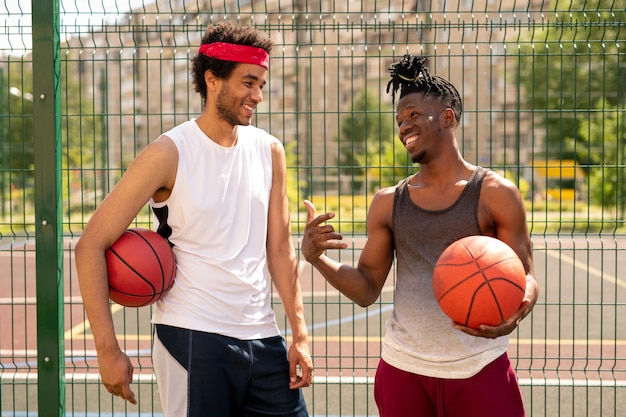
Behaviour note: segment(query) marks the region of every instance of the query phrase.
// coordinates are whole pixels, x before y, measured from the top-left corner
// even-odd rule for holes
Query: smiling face
[[[249,125],[257,105],[263,100],[261,89],[266,85],[267,70],[260,66],[252,64],[239,64],[233,71],[228,79],[222,81],[221,86],[216,101],[216,109],[219,117],[233,126],[238,125]]]
[[[396,119],[399,129],[399,137],[406,148],[410,156],[413,163],[427,163],[432,157],[434,151],[441,145],[443,137],[443,130],[441,117],[446,109],[439,103],[433,100],[425,99],[423,93],[410,93],[400,99],[397,106]]]

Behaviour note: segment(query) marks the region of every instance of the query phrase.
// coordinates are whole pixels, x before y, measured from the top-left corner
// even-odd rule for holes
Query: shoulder
[[[514,183],[495,172],[489,171],[486,175],[482,184],[479,205],[482,209],[481,212],[486,214],[493,224],[497,225],[501,225],[512,222],[525,221],[525,205],[521,194],[518,188]]]
[[[371,203],[372,205],[376,204],[387,205],[385,204],[393,205],[394,198],[397,191],[403,188],[406,188],[406,185],[409,179],[409,177],[404,178],[394,185],[379,189],[374,195]]]
[[[485,175],[482,186],[482,190],[486,197],[492,196],[496,197],[500,195],[506,195],[517,196],[520,194],[517,186],[511,181],[498,173],[494,171],[488,170]]]
[[[398,185],[393,185],[395,186],[386,187],[378,190],[374,195],[372,200],[372,204],[375,202],[381,201],[385,201],[389,199],[393,200],[394,195],[398,187]]]
[[[393,185],[395,186],[386,187],[379,190],[375,193],[371,201],[368,211],[368,223],[371,227],[375,223],[389,227],[391,227],[391,223],[394,200],[394,195],[399,185]]]
[[[403,187],[406,187],[406,184],[409,178],[408,177],[401,180],[395,185],[379,189],[374,195],[371,204],[384,205],[388,205],[392,207],[396,192]]]
[[[163,135],[143,149],[131,165],[133,172],[140,172],[157,182],[157,189],[161,188],[172,189],[175,179],[178,167],[179,157],[179,152],[178,148],[172,139],[167,136]]]
[[[164,134],[148,145],[141,151],[136,160],[147,160],[152,163],[164,167],[171,166],[176,167],[178,160],[178,148],[172,139],[168,136]]]

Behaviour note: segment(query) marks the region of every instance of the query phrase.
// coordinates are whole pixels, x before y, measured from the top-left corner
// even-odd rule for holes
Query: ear
[[[447,108],[443,111],[442,116],[443,123],[447,126],[454,126],[456,123],[456,117],[454,112],[451,108]]]
[[[204,74],[205,81],[207,86],[207,90],[212,91],[217,91],[218,87],[219,79],[215,77],[211,70],[206,70]]]

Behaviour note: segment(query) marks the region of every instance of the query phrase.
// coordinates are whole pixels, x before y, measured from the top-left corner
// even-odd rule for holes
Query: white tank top
[[[149,204],[155,209],[167,207],[167,222],[172,232],[169,238],[176,256],[177,273],[173,287],[164,298],[155,303],[152,322],[218,334],[246,340],[275,336],[279,334],[271,304],[270,284],[266,268],[266,242],[269,199],[272,182],[272,157],[270,144],[277,139],[262,130],[252,126],[238,126],[238,142],[233,148],[224,148],[207,137],[192,119],[165,133],[177,145],[179,156],[175,184],[167,201],[155,203],[152,199]],[[160,221],[155,218],[155,229]]]

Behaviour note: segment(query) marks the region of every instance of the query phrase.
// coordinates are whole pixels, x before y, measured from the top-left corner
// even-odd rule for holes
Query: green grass
[[[532,234],[559,233],[626,233],[625,221],[617,219],[616,208],[591,206],[584,202],[576,201],[528,201],[526,205],[529,228]],[[318,215],[325,212],[334,212],[336,217],[327,223],[333,225],[338,232],[346,234],[366,234],[366,218],[371,196],[359,195],[316,195],[309,199],[315,204]],[[26,213],[13,213],[0,218],[0,239],[10,239],[14,236],[32,236],[35,232],[35,217],[33,211]],[[82,213],[78,211],[65,216],[63,225],[65,234],[74,235],[80,234],[91,213]],[[300,234],[304,232],[308,214],[301,203],[291,215],[293,234]],[[149,209],[142,210],[130,227],[150,227],[151,223]]]

